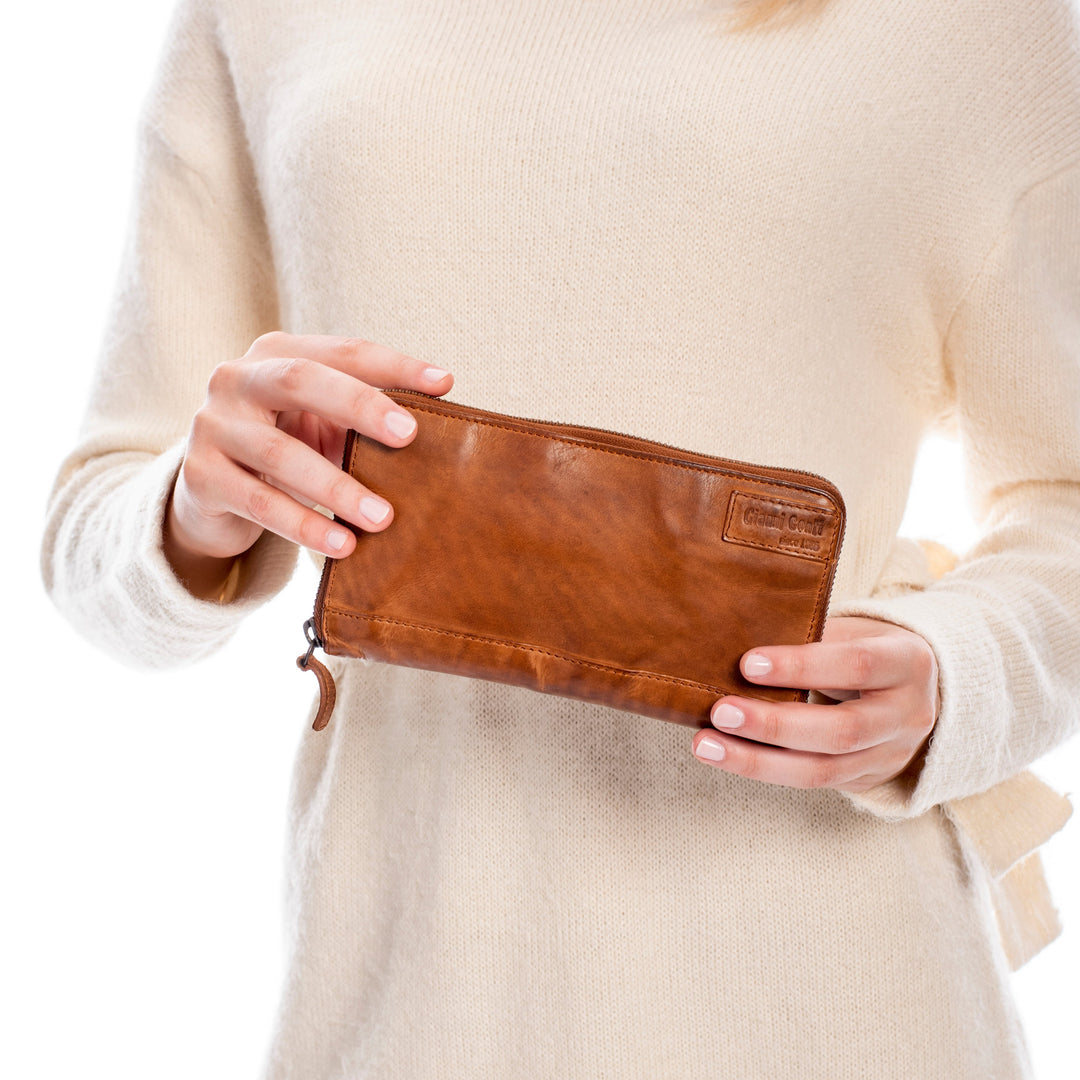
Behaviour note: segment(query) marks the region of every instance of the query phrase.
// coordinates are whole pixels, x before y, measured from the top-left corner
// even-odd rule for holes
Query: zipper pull
[[[304,631],[308,646],[306,653],[298,657],[296,661],[298,667],[303,671],[311,670],[318,679],[320,690],[320,703],[312,727],[314,731],[321,731],[327,726],[336,703],[336,688],[333,677],[326,666],[312,656],[316,647],[323,647],[315,631],[313,619],[308,619],[304,624]]]

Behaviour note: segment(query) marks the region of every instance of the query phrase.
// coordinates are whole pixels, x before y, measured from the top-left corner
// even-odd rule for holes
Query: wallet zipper
[[[319,702],[312,725],[312,730],[321,731],[328,725],[336,702],[336,685],[332,674],[327,666],[314,657],[314,653],[317,648],[326,653],[326,645],[318,630],[323,614],[324,603],[329,584],[329,577],[336,561],[327,557],[324,563],[312,616],[304,622],[303,627],[307,650],[296,659],[297,667],[304,671],[311,671],[317,678],[319,685]],[[347,435],[344,453],[344,461],[348,456],[355,433],[350,430]]]
[[[333,677],[328,668],[313,656],[314,650],[320,648],[325,650],[324,645],[315,628],[315,619],[305,620],[304,627],[305,637],[309,645],[305,653],[297,657],[296,664],[303,671],[311,671],[318,679],[320,690],[319,704],[312,726],[313,730],[321,731],[328,723],[336,701],[336,688]]]
[[[651,449],[676,455],[680,460],[735,470],[750,468],[777,480],[792,479],[802,477],[818,481],[822,486],[822,493],[835,500],[843,507],[842,496],[834,484],[824,477],[811,471],[781,467],[765,466],[698,452],[657,441],[629,435],[609,429],[518,416],[462,406],[469,415],[495,420],[509,420],[524,424],[557,429],[570,436],[576,436],[586,442],[596,435],[609,436],[625,449],[644,451]],[[399,395],[455,408],[457,403],[405,388],[394,388],[384,391],[389,395]]]
[[[320,691],[319,705],[312,726],[313,730],[320,731],[326,727],[331,717],[336,700],[336,686],[330,670],[313,655],[316,647],[326,653],[326,645],[318,631],[323,618],[325,599],[329,586],[329,577],[337,560],[326,556],[316,596],[312,617],[304,621],[303,628],[307,649],[295,661],[301,671],[311,671],[318,679]],[[351,429],[347,431],[342,457],[341,468],[345,470],[357,433]],[[335,514],[334,521],[341,521]]]

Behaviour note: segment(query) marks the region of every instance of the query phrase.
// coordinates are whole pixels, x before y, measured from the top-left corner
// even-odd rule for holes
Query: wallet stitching
[[[771,484],[798,488],[797,484],[779,479],[765,478],[731,469],[707,466],[689,462],[674,461],[645,451],[631,452],[597,445],[567,436],[556,436],[546,432],[529,430],[498,423],[482,418],[455,416],[422,403],[414,404],[410,401],[409,408],[416,411],[426,412],[450,421],[487,426],[514,434],[529,436],[576,446],[586,450],[639,460],[647,460],[657,464],[706,474],[715,473],[739,478],[763,486]],[[832,502],[833,508],[830,512],[840,516],[839,508],[827,493],[819,492]],[[837,537],[834,532],[833,540],[830,546],[830,559],[835,553]]]
[[[342,618],[373,622],[380,622],[485,644],[490,644],[517,649],[555,658],[577,666],[625,674],[627,670],[598,662],[582,660],[556,651],[516,642],[438,628],[385,616],[377,616],[352,613],[330,606],[326,611]],[[633,670],[634,676],[675,685],[704,690],[713,693],[725,693],[725,688],[690,680]]]

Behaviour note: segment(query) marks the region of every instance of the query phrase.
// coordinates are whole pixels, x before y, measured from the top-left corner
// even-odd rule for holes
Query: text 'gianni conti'
[[[805,557],[824,559],[828,557],[836,522],[833,511],[803,504],[790,504],[779,501],[759,499],[741,492],[733,493],[724,534],[725,539],[778,550]]]

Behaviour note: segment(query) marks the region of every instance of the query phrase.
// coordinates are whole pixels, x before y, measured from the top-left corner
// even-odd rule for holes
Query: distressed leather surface
[[[836,488],[822,477],[708,457],[593,429],[523,421],[405,392],[390,395],[417,414],[420,428],[412,445],[396,450],[351,433],[343,467],[395,506],[395,520],[384,533],[362,533],[352,556],[327,562],[315,609],[316,628],[327,652],[511,683],[693,726],[707,725],[709,706],[726,691],[782,700],[806,699],[799,691],[750,686],[738,673],[739,656],[754,645],[801,643],[819,638],[844,528],[844,503]]]

